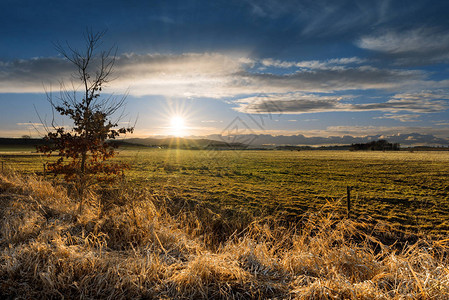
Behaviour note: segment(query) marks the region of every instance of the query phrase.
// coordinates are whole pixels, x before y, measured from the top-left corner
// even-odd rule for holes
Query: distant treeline
[[[43,139],[35,139],[26,137],[22,138],[0,138],[0,145],[5,146],[32,146],[45,144]]]
[[[388,141],[384,140],[377,140],[379,141],[374,141],[367,143],[352,144],[350,148],[350,150],[354,151],[358,150],[389,151],[399,151],[400,149],[400,144],[398,143],[389,143]]]
[[[310,146],[296,146],[288,145],[284,145],[282,146],[276,146],[275,149],[278,150],[288,150],[292,151],[311,150],[349,150],[351,146],[349,145],[339,145],[319,146],[314,146],[316,147]]]

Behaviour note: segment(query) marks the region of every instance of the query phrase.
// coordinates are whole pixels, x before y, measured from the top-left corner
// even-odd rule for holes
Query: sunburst
[[[172,116],[170,119],[170,128],[171,134],[175,135],[176,136],[181,136],[185,135],[187,129],[184,118],[182,116],[176,115],[178,116]]]

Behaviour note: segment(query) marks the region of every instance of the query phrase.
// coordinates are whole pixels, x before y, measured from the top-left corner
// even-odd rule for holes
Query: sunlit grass
[[[136,188],[147,188],[157,193],[166,192],[172,196],[231,209],[243,210],[258,215],[268,214],[278,211],[285,211],[293,218],[310,209],[318,210],[328,203],[334,204],[335,210],[342,215],[346,215],[346,186],[352,186],[352,208],[353,216],[370,216],[380,220],[386,220],[402,226],[407,229],[435,234],[447,234],[449,230],[447,215],[449,208],[449,152],[373,152],[321,151],[206,151],[129,148],[121,151],[117,159],[130,163],[131,169],[126,172],[127,183]],[[42,164],[47,158],[36,155],[30,156],[17,156],[11,155],[2,158],[8,165],[17,170],[31,173],[35,172],[42,173]]]
[[[340,213],[346,213],[346,186],[353,186],[352,195],[353,213],[357,216],[367,215],[397,223],[411,229],[430,231],[436,234],[445,234],[449,229],[446,219],[446,212],[449,208],[449,152],[421,152],[415,153],[399,152],[300,151],[199,151],[177,150],[143,150],[133,152],[123,151],[121,159],[130,162],[132,167],[128,175],[129,182],[134,185],[168,191],[189,199],[216,204],[223,207],[236,207],[254,212],[268,212],[287,210],[293,217],[309,209],[318,209],[329,202],[334,203]]]
[[[35,176],[23,176],[13,172],[0,174],[1,225],[0,234],[0,296],[12,298],[99,298],[122,299],[136,298],[171,299],[253,299],[257,298],[340,299],[444,299],[449,296],[448,241],[443,239],[433,241],[399,231],[386,222],[375,222],[370,218],[355,220],[341,218],[337,214],[321,212],[307,212],[297,223],[288,225],[282,215],[259,217],[197,203],[179,197],[174,198],[162,190],[132,187],[123,182],[114,189],[92,191],[86,195],[85,209],[81,215],[76,214],[78,202],[73,200],[64,188]]]

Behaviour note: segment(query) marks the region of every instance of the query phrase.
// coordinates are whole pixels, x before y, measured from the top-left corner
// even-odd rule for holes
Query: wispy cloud
[[[422,81],[425,77],[424,72],[413,70],[401,70],[381,69],[369,66],[357,66],[359,67],[340,69],[323,69],[305,70],[283,75],[266,73],[247,73],[239,74],[240,78],[244,79],[248,87],[257,87],[257,91],[266,92],[299,91],[322,92],[329,92],[356,89],[390,89],[412,84],[415,81]]]
[[[296,61],[298,62],[290,61],[285,61],[270,59],[272,58],[263,59],[260,61],[261,65],[265,67],[288,68],[297,67],[295,68],[318,69],[344,69],[346,65],[355,64],[361,64],[367,60],[356,57],[349,57],[347,58],[342,58],[330,59],[322,61],[317,60],[305,61]]]
[[[16,123],[16,125],[21,126],[31,126],[40,127],[45,126],[41,123],[36,123],[28,122],[26,123]]]
[[[220,120],[202,120],[201,123],[223,123],[223,122],[222,120],[218,121]]]
[[[260,18],[266,18],[271,19],[284,18],[289,15],[294,17],[296,26],[301,29],[301,34],[307,36],[327,36],[353,30],[354,27],[359,27],[368,24],[380,24],[389,20],[394,16],[392,10],[389,10],[389,0],[376,1],[372,2],[360,1],[339,1],[339,2],[327,0],[321,1],[283,1],[263,0],[261,1],[247,0],[253,15]]]
[[[399,63],[416,63],[420,64],[445,61],[449,61],[449,33],[445,30],[440,30],[437,28],[422,27],[404,31],[398,31],[392,30],[381,33],[381,34],[365,36],[356,42],[359,47],[370,50],[376,51],[390,55],[398,59]]]
[[[341,104],[340,102],[344,97],[327,96],[323,96],[311,94],[295,93],[288,93],[286,94],[275,94],[249,97],[241,99],[237,101],[238,105],[235,110],[242,112],[255,114],[288,113],[296,114],[303,113],[330,111],[336,110]]]
[[[395,95],[385,102],[378,102],[358,104],[349,102],[352,100],[351,96],[343,96],[323,95],[298,93],[276,94],[248,97],[235,101],[238,105],[235,109],[241,112],[256,114],[265,114],[278,113],[297,114],[317,112],[342,111],[386,111],[395,113],[404,111],[418,113],[430,113],[441,112],[449,107],[449,95],[434,94],[427,92],[413,94],[399,94]],[[403,119],[405,120],[404,114]]]
[[[375,119],[391,119],[396,120],[402,122],[418,122],[419,120],[419,115],[413,114],[386,114],[380,117],[375,117]]]

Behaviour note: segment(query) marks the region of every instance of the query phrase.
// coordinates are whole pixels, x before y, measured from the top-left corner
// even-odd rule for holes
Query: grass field
[[[449,152],[366,152],[330,151],[209,151],[143,148],[129,148],[122,150],[117,159],[129,163],[131,167],[126,173],[126,179],[130,185],[139,188],[143,187],[157,193],[205,203],[225,209],[241,210],[257,215],[268,215],[278,211],[284,211],[293,219],[308,210],[317,211],[329,203],[341,214],[346,214],[346,187],[351,185],[352,212],[355,217],[366,215],[401,225],[405,228],[422,231],[433,234],[447,234],[449,230]],[[42,164],[48,159],[22,150],[22,152],[0,152],[5,163],[16,170],[29,172],[42,172]]]
[[[79,213],[79,196],[68,192],[67,186],[49,176],[42,178],[42,165],[47,159],[26,150],[1,152],[4,169],[0,174],[0,298],[13,299],[57,298],[78,299],[346,299],[447,299],[449,295],[449,240],[447,236],[447,181],[449,152],[428,153],[312,151],[307,152],[273,151],[196,151],[131,148],[123,150],[117,159],[130,163],[131,168],[116,186],[87,190],[83,197],[84,209]],[[353,186],[354,211],[350,219],[345,216],[346,186]]]
[[[83,212],[78,212],[79,200],[70,196],[65,187],[35,175],[26,176],[8,170],[0,173],[0,299],[11,299],[247,299],[445,299],[449,296],[448,239],[431,240],[423,236],[405,233],[386,222],[375,222],[368,218],[347,219],[324,211],[304,214],[300,222],[287,224],[277,217],[249,217],[242,212],[233,215],[224,209],[211,210],[209,205],[169,195],[156,189],[141,188],[122,182],[117,190],[91,191],[85,194]],[[330,211],[339,209],[328,204]],[[199,153],[190,153],[194,158]]]

